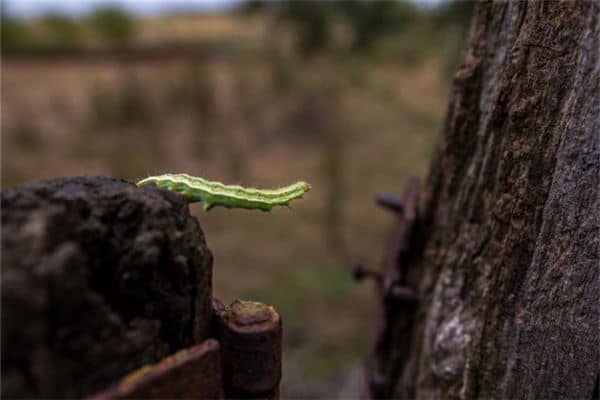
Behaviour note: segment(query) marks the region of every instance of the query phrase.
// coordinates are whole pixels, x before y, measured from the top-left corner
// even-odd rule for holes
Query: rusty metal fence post
[[[157,364],[144,367],[133,372],[108,389],[87,400],[118,400],[132,398],[161,399],[167,398],[190,399],[215,399],[256,398],[274,400],[279,399],[279,385],[282,374],[282,324],[280,316],[273,307],[257,302],[236,300],[229,306],[225,306],[218,300],[213,298],[213,338],[169,356]]]
[[[369,399],[393,397],[395,384],[402,375],[410,350],[412,329],[418,304],[418,296],[416,290],[410,286],[409,273],[412,268],[416,250],[419,246],[418,239],[418,209],[419,181],[415,176],[407,182],[402,200],[386,193],[377,194],[376,200],[379,205],[392,212],[395,219],[386,244],[381,268],[369,267],[360,262],[355,263],[352,272],[355,279],[359,281],[369,277],[375,281],[378,306],[373,348],[366,358],[364,367],[365,379],[363,398]]]
[[[279,399],[279,385],[282,372],[282,324],[280,316],[273,307],[257,302],[236,300],[228,308],[216,302],[215,307],[218,324],[218,334],[221,345],[221,353],[223,368],[223,381],[225,393],[228,398],[246,398]]]

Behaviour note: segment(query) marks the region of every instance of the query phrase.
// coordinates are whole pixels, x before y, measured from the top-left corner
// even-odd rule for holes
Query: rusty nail
[[[226,394],[231,397],[256,397],[274,399],[278,399],[278,388],[281,377],[281,367],[282,325],[280,316],[273,307],[257,302],[235,300],[231,305],[220,312],[220,323],[219,334],[222,346],[223,378]]]
[[[353,276],[356,281],[361,281],[368,277],[373,279],[378,282],[383,282],[383,274],[379,271],[369,267],[365,266],[363,262],[358,261],[353,264],[352,271]]]
[[[376,195],[376,202],[381,206],[387,209],[396,213],[402,213],[404,210],[404,205],[401,199],[391,194],[382,192]]]

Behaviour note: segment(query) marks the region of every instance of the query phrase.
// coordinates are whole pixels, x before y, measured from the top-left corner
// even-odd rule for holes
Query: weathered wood
[[[109,386],[129,372],[148,364],[152,364],[177,351],[208,338],[212,316],[211,301],[211,279],[212,257],[196,219],[190,216],[186,202],[177,194],[157,188],[139,188],[128,182],[101,177],[91,178],[80,177],[36,182],[12,189],[2,189],[2,254],[2,397],[74,398],[92,394]]]
[[[599,260],[600,108],[598,99],[600,75],[600,2],[540,2],[478,2],[463,63],[456,74],[441,141],[421,201],[420,241],[423,247],[421,261],[412,264],[408,282],[419,287],[420,306],[412,336],[411,352],[392,396],[422,399],[443,398],[567,398],[586,399],[592,396],[599,372]]]

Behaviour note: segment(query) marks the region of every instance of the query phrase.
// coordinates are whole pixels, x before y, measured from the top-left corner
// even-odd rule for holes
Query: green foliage
[[[266,7],[268,3],[264,0],[248,0],[241,3],[236,9],[237,12],[244,15],[249,15],[256,14],[262,12]]]
[[[82,29],[78,22],[64,15],[53,13],[49,13],[43,16],[39,21],[39,27],[10,16],[3,9],[0,28],[1,30],[2,51],[5,53],[44,53],[67,48],[74,48],[80,46],[82,42]]]
[[[114,6],[107,6],[96,9],[89,17],[89,24],[100,36],[103,41],[109,45],[114,46],[122,46],[128,44],[133,40],[136,33],[136,28],[134,20],[126,12],[119,8]]]
[[[331,38],[331,33],[330,29],[332,13],[332,3],[324,1],[287,1],[281,3],[281,15],[283,19],[290,22],[295,30],[300,52],[304,56],[309,56],[324,49],[329,45]]]
[[[39,27],[28,22],[22,21],[10,16],[6,12],[2,12],[1,25],[0,24],[2,53],[45,53],[59,50],[79,48],[83,45],[88,26],[83,26],[77,21],[64,15],[53,13],[46,14],[39,21]],[[120,9],[115,7],[104,7],[96,10],[88,17],[89,26],[103,42],[110,46],[120,46],[128,44],[133,40],[136,32],[135,22],[130,16]]]
[[[394,32],[398,32],[405,28],[416,16],[417,12],[414,6],[410,3],[405,1],[385,0],[372,1],[350,0],[344,0],[339,3],[340,10],[346,17],[354,35],[352,47],[355,50],[364,50],[370,47],[382,36],[387,33]]]
[[[3,11],[1,16],[0,25],[0,31],[1,49],[3,53],[9,53],[22,52],[29,49],[35,49],[41,46],[40,45],[39,41],[32,32],[27,24],[19,20],[8,15]]]
[[[80,46],[82,42],[81,27],[76,21],[66,16],[58,14],[51,13],[44,16],[41,21],[45,31],[45,45],[50,49],[55,49],[74,48]]]
[[[455,0],[443,3],[437,7],[432,12],[432,20],[438,35],[443,35],[444,46],[443,47],[443,53],[442,73],[447,76],[451,76],[456,69],[460,61],[461,55],[461,51],[464,47],[467,37],[469,25],[474,11],[475,2]]]
[[[413,2],[392,0],[365,1],[361,0],[335,0],[333,1],[293,1],[276,3],[280,11],[280,18],[289,23],[298,45],[299,53],[304,57],[318,53],[322,55],[335,49],[349,52],[366,60],[376,57],[400,61],[404,64],[416,66],[429,56],[443,51],[443,70],[446,75],[452,73],[458,64],[475,3],[467,1],[445,1],[430,9],[418,9]]]
[[[369,48],[374,44],[385,34],[401,31],[413,21],[418,14],[416,9],[410,2],[390,0],[364,1],[358,0],[342,0],[340,1],[290,1],[281,3],[281,15],[283,19],[291,22],[295,30],[300,50],[303,55],[309,55],[325,49],[331,44],[333,35],[331,28],[336,21],[344,21],[352,36],[350,51],[362,51]]]
[[[432,16],[434,24],[438,29],[442,29],[450,25],[461,26],[465,32],[467,30],[473,13],[476,2],[461,0],[445,1],[432,11]]]

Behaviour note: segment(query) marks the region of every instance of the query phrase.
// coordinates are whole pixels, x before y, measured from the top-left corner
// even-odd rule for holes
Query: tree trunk
[[[407,282],[417,289],[420,301],[412,331],[412,346],[393,380],[397,383],[390,395],[413,398],[566,398],[589,399],[597,389],[599,361],[599,246],[600,108],[598,99],[600,72],[599,52],[600,46],[600,2],[518,2],[478,3],[471,29],[464,61],[456,74],[440,145],[421,198],[418,241],[421,253],[411,264]]]

